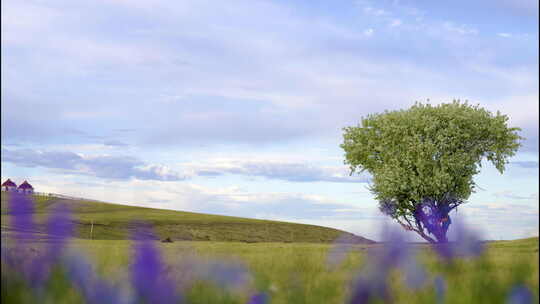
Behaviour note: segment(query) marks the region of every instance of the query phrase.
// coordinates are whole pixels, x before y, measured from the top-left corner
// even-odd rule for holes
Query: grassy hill
[[[531,237],[529,238],[519,239],[515,240],[497,241],[490,242],[489,245],[490,248],[499,249],[504,249],[511,248],[514,250],[518,250],[538,252],[539,248],[539,237]]]
[[[374,241],[339,230],[320,226],[274,221],[225,216],[157,209],[81,200],[72,200],[35,196],[35,220],[38,224],[35,233],[45,233],[45,221],[56,205],[63,204],[69,206],[72,212],[76,232],[75,237],[89,240],[92,223],[93,223],[92,239],[116,240],[129,238],[130,234],[140,228],[137,222],[144,222],[153,225],[154,233],[161,239],[169,237],[174,240],[215,241],[260,242],[299,242],[328,243],[343,235],[349,242],[368,244]],[[2,231],[3,235],[11,233],[13,229],[9,225],[8,193],[1,193],[1,209]]]

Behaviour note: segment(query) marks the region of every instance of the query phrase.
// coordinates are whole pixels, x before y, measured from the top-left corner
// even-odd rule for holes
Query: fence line
[[[104,202],[99,200],[93,199],[84,198],[71,196],[60,194],[55,193],[37,192],[32,193],[35,195],[42,196],[58,198],[64,199],[75,200],[96,201],[94,202]]]

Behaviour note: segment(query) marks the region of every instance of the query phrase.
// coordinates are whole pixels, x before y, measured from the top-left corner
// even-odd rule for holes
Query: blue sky
[[[385,221],[368,189],[369,175],[349,177],[340,146],[343,127],[357,124],[361,117],[370,113],[406,108],[418,101],[437,103],[460,99],[509,115],[511,126],[521,127],[525,142],[502,176],[488,163],[476,179],[479,189],[457,213],[489,239],[514,239],[538,234],[538,1],[328,1],[18,1],[2,1],[2,87],[1,91],[2,179],[9,177],[19,183],[26,178],[40,191],[61,193],[121,203],[172,209],[310,223],[344,229],[376,240],[378,225]]]

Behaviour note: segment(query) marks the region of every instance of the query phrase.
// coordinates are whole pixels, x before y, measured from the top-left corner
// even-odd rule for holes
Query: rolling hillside
[[[76,231],[75,237],[85,239],[91,238],[91,228],[93,223],[92,239],[128,239],[131,233],[139,229],[138,222],[151,223],[158,238],[163,239],[168,237],[174,240],[257,242],[298,242],[329,243],[341,236],[348,242],[366,244],[375,243],[365,238],[335,229],[319,226],[264,220],[186,212],[138,207],[90,201],[53,198],[35,196],[35,220],[38,224],[35,233],[42,235],[45,231],[45,221],[54,207],[60,204],[65,204],[71,207]],[[10,234],[13,230],[9,225],[8,195],[2,192],[1,204],[2,235]]]

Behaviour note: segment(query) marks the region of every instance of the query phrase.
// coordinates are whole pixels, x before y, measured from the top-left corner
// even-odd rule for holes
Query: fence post
[[[93,220],[91,220],[91,227],[90,234],[90,238],[93,239]]]

